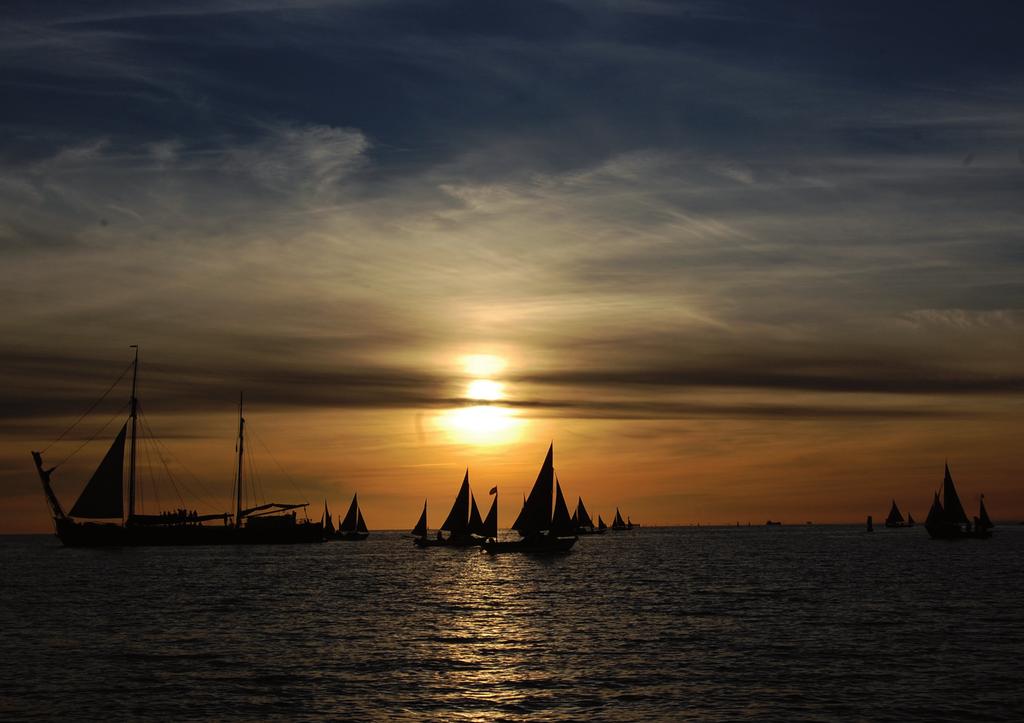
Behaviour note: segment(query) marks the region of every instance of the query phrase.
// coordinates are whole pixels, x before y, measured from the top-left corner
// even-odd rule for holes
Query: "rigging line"
[[[180,466],[198,485],[201,494],[197,494],[183,480],[179,480],[187,495],[198,500],[212,497],[203,482],[182,463],[160,439],[156,436],[148,422],[148,418],[144,418],[143,422],[153,444],[156,453],[164,467],[180,501],[184,504],[181,493],[178,488],[178,482],[171,471],[168,459]],[[140,411],[140,418],[144,416]]]
[[[140,419],[145,430],[148,435],[147,441],[151,443],[153,450],[162,464],[167,474],[169,480],[180,503],[185,507],[186,505],[173,474],[162,453],[161,452],[159,440],[154,433],[148,421],[148,417],[140,413]],[[186,492],[194,496],[186,486]],[[156,489],[155,476],[154,478],[154,492]],[[157,502],[159,506],[159,499],[157,493]],[[147,446],[147,461],[148,459],[148,448]]]
[[[59,442],[76,426],[102,402],[124,377],[134,362],[130,362],[125,368],[114,382],[103,394],[100,398],[95,401],[67,428],[54,440],[41,450],[42,455],[55,444]]]
[[[300,498],[303,498],[306,503],[309,504],[308,498],[306,496],[286,470],[274,456],[260,435],[252,430],[253,435],[277,466]]]
[[[55,469],[61,466],[73,457],[87,445],[100,436],[113,420],[121,416],[124,413],[123,408],[113,414],[93,435],[86,439],[73,451],[53,467]]]

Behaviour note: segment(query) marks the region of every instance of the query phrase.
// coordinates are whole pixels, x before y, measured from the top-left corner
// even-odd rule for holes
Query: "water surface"
[[[1024,635],[1024,527],[1002,527],[990,541],[935,542],[920,528],[865,533],[858,527],[789,527],[644,529],[581,539],[571,554],[550,558],[510,555],[491,557],[469,550],[419,550],[397,533],[375,533],[365,542],[304,546],[78,550],[62,548],[53,537],[10,537],[0,540],[0,717],[193,719],[197,718],[418,719],[764,720],[837,719],[1021,720],[1024,716],[1024,680],[1020,660]]]

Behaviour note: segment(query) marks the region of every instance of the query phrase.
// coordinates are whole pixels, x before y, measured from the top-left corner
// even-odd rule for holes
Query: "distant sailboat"
[[[481,546],[486,552],[493,554],[508,552],[548,553],[565,552],[571,549],[577,539],[571,518],[560,487],[554,476],[552,443],[535,483],[513,528],[521,535],[522,539],[517,541],[497,541],[496,535],[485,540]],[[496,521],[497,513],[497,497],[492,508]],[[552,492],[555,496],[554,512],[552,510]]]
[[[909,526],[907,522],[904,519],[894,499],[893,498],[890,511],[884,523],[886,528],[901,528]]]
[[[336,533],[334,539],[346,541],[361,541],[367,539],[368,535],[368,531],[360,509],[358,503],[357,494],[354,494],[348,511],[345,517],[339,525]]]
[[[325,538],[331,538],[335,533],[335,529],[333,523],[331,514],[329,511],[327,502],[325,498],[324,514],[322,522]]]
[[[991,536],[992,524],[984,505],[983,495],[979,505],[979,515],[975,520],[975,526],[973,530],[958,495],[947,464],[945,470],[941,491],[934,494],[932,505],[925,523],[926,530],[933,539],[959,539],[972,537],[983,538]]]
[[[606,531],[608,527],[599,514],[597,530],[602,533]]]
[[[630,521],[623,520],[623,519],[618,508],[616,508],[616,514],[610,529],[614,531],[630,530],[640,525],[635,525]]]
[[[422,512],[418,520],[411,533],[414,538],[426,538],[428,533],[427,522],[427,501],[425,500]]]
[[[578,497],[577,507],[572,517],[577,535],[592,535],[605,533],[605,528],[595,526],[583,502],[582,497]]]

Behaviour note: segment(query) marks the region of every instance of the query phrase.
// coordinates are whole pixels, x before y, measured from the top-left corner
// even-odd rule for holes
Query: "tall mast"
[[[241,528],[242,504],[243,464],[244,434],[243,399],[244,392],[240,392],[239,411],[238,449],[237,472],[236,488],[237,486],[236,507],[235,526]]]
[[[130,520],[134,517],[135,507],[136,477],[136,444],[137,422],[137,406],[136,387],[138,364],[138,344],[129,346],[135,349],[130,407],[131,429],[129,471],[128,515],[126,519]]]

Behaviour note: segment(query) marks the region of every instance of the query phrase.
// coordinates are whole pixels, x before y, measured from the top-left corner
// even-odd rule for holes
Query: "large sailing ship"
[[[991,536],[994,525],[988,515],[982,494],[979,503],[979,515],[975,517],[973,526],[966,513],[960,500],[947,464],[946,463],[943,483],[940,491],[936,491],[925,524],[928,534],[934,539],[986,538]]]
[[[243,472],[244,420],[240,414],[238,446],[238,467],[236,471],[236,510],[233,521],[230,513],[202,514],[184,509],[148,514],[139,511],[137,504],[138,474],[137,460],[139,403],[137,395],[138,347],[134,345],[135,353],[131,366],[132,378],[128,415],[111,445],[69,512],[65,512],[51,484],[51,475],[61,465],[45,468],[41,452],[33,451],[32,455],[54,523],[56,534],[66,547],[190,545],[311,542],[322,540],[322,527],[310,523],[297,521],[294,510],[306,506],[272,504],[243,509]],[[128,447],[128,478],[125,486],[124,472],[126,443]],[[206,524],[217,521],[222,524]]]
[[[560,487],[554,475],[552,443],[533,487],[513,527],[523,539],[511,541],[499,541],[495,535],[485,540],[481,546],[486,552],[493,554],[508,552],[552,553],[569,551],[577,540],[576,532]],[[497,497],[492,507],[496,527]],[[552,510],[552,492],[555,496],[554,510]]]

